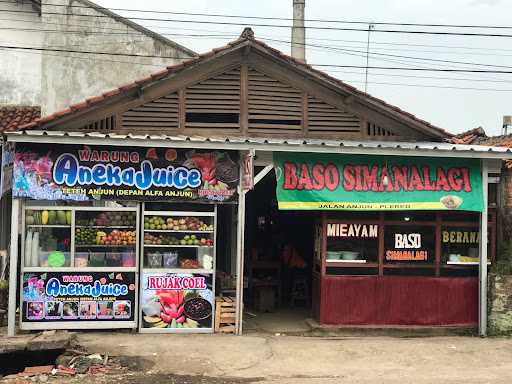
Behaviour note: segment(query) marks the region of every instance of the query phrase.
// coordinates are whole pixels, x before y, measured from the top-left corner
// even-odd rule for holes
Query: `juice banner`
[[[142,328],[182,329],[213,328],[214,294],[212,288],[212,274],[160,273],[145,273],[143,277],[142,300]]]
[[[22,322],[102,321],[124,321],[133,322],[135,318],[136,304],[135,295],[136,289],[135,272],[113,272],[109,273],[97,272],[54,272],[34,273],[30,272],[23,275],[22,308]]]
[[[481,212],[483,208],[483,197],[480,162],[476,159],[381,156],[324,154],[306,153],[274,153],[277,183],[277,194],[279,209],[301,210],[456,210]]]
[[[239,183],[239,161],[237,152],[191,150],[167,148],[136,148],[103,146],[23,144],[16,144],[13,175],[13,196],[30,198],[40,200],[67,200],[84,201],[105,199],[114,200],[212,202],[236,202],[237,198],[236,190]]]

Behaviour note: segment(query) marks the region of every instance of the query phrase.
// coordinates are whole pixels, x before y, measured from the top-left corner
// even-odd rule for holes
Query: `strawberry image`
[[[99,279],[100,283],[100,284],[105,285],[107,281],[105,277],[103,277]]]
[[[149,148],[146,152],[146,156],[145,154],[146,159],[151,160],[157,160],[158,158],[158,156],[155,148]]]

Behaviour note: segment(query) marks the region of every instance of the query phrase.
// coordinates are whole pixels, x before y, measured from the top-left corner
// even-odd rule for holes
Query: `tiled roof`
[[[507,135],[493,136],[487,136],[483,128],[479,127],[465,132],[455,136],[449,141],[454,144],[477,145],[489,147],[498,147],[503,148],[512,149],[512,134]],[[512,170],[512,161],[507,159],[504,163],[505,167]]]
[[[193,65],[196,65],[206,60],[222,54],[229,50],[234,49],[244,44],[249,44],[281,59],[294,66],[322,79],[342,89],[351,94],[362,98],[373,103],[377,106],[399,114],[403,118],[411,121],[430,130],[436,131],[439,136],[447,139],[452,137],[453,135],[446,131],[433,125],[378,98],[372,96],[346,83],[285,54],[278,50],[269,46],[263,42],[254,39],[254,35],[250,28],[246,28],[238,40],[229,43],[225,46],[218,48],[176,65],[167,67],[142,79],[124,85],[71,106],[65,109],[42,118],[20,128],[25,129],[32,129],[59,118],[76,112],[95,107],[100,103],[112,97],[118,96],[131,90],[161,79]]]
[[[41,114],[41,109],[37,106],[0,106],[0,132],[3,132],[17,130],[21,125],[25,125],[39,118]]]
[[[451,138],[450,142],[454,143],[455,144],[476,144],[475,141],[488,138],[483,128],[482,127],[478,127],[462,133],[458,134]]]

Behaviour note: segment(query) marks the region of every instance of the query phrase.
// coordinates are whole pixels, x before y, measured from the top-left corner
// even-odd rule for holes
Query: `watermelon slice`
[[[121,280],[122,282],[123,278],[121,273],[118,273],[115,277],[116,280]]]

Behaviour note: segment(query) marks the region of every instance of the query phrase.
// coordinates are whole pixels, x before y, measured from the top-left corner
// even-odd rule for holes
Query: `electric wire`
[[[223,18],[234,18],[241,19],[264,20],[293,21],[293,18],[261,16],[253,16],[237,15],[223,14],[201,13],[181,12],[141,9],[119,8],[107,8],[100,6],[95,7],[86,5],[64,4],[47,3],[41,2],[42,5],[70,8],[101,9],[109,11],[132,12],[145,13],[168,14],[186,16],[214,17]],[[370,24],[379,25],[426,27],[462,28],[477,29],[512,29],[512,26],[490,25],[453,24],[429,23],[414,23],[392,22],[367,21],[359,20],[344,20],[322,19],[305,19],[305,22],[347,24],[361,24],[366,25]],[[4,0],[0,0],[0,3],[11,3],[11,1]]]
[[[148,21],[159,21],[179,23],[208,24],[206,25],[224,25],[261,27],[276,28],[285,28],[290,29],[293,25],[269,24],[241,23],[217,21],[198,20],[165,19],[153,18],[131,17],[119,16],[127,20]],[[406,34],[427,35],[450,36],[496,37],[505,38],[512,38],[512,34],[488,33],[460,32],[436,31],[403,30],[387,29],[375,29],[371,32],[378,33],[397,33]],[[336,27],[314,26],[305,26],[304,29],[314,30],[341,31],[368,32],[367,28],[344,28]],[[52,15],[101,18],[113,18],[113,16],[107,15],[82,15],[69,13],[51,12],[45,12],[46,15]],[[9,10],[1,10],[10,13],[30,13],[29,11]]]

